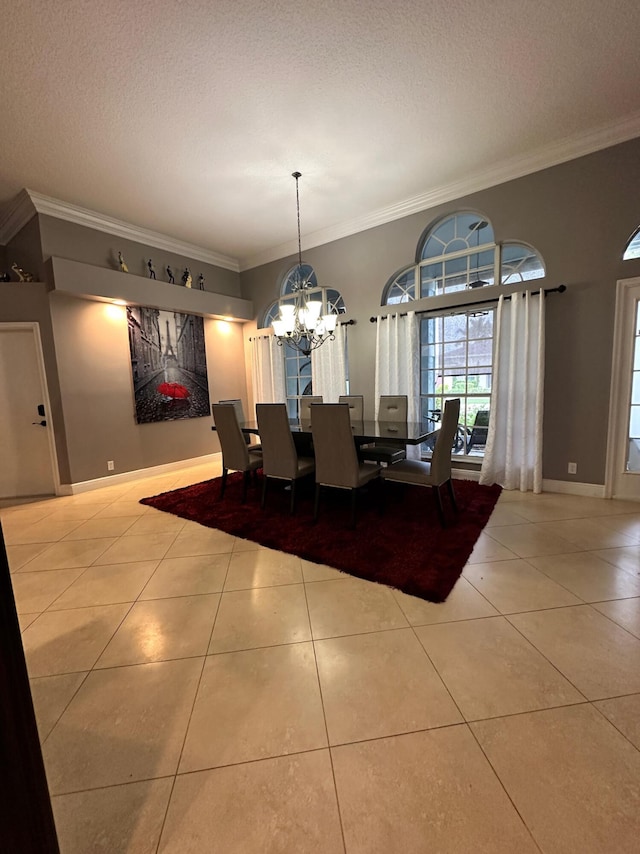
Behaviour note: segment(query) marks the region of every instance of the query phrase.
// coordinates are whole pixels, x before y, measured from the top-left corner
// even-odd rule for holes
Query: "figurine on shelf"
[[[190,288],[192,287],[192,276],[190,271],[187,266],[184,271],[182,278],[182,282],[185,287]]]
[[[33,282],[34,278],[33,274],[24,270],[20,267],[14,262],[11,269],[18,277],[18,282]]]
[[[0,273],[0,282],[9,282],[11,281],[11,277],[9,273],[7,272],[4,272]]]
[[[154,279],[154,280],[157,278],[155,268],[153,264],[152,259],[148,259],[147,265],[149,272],[149,278]]]
[[[122,253],[120,250],[118,253],[118,260],[121,272],[127,273],[129,272],[128,268],[123,258]]]
[[[203,290],[205,290],[204,283],[205,283],[205,279],[203,273],[200,273],[197,281],[197,285],[198,289]]]
[[[171,266],[167,265],[166,269],[166,273],[168,277],[168,282],[172,284],[175,284],[175,280],[173,272]]]

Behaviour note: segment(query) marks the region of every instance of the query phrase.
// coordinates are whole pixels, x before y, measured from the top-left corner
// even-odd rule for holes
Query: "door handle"
[[[40,420],[42,421],[32,422],[32,425],[36,425],[44,427],[48,426],[46,420]]]

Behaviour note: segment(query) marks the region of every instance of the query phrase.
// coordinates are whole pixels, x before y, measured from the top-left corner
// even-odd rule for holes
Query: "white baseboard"
[[[198,457],[159,465],[139,470],[129,471],[87,481],[68,484],[60,484],[58,495],[74,495],[114,485],[126,483],[144,478],[157,476],[186,468],[193,467],[215,462],[221,460],[221,452],[200,456]]]
[[[573,482],[543,479],[542,492],[549,492],[590,497],[605,498],[605,486],[600,484]]]
[[[558,493],[575,495],[579,496],[605,498],[605,485],[563,481],[547,479],[543,479],[542,490],[543,493]],[[461,470],[452,469],[452,474],[455,479],[478,481],[481,473],[477,470],[459,469]]]

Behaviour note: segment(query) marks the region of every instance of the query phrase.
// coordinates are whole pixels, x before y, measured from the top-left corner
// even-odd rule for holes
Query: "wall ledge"
[[[253,301],[236,297],[164,282],[133,274],[90,265],[86,263],[55,257],[48,261],[50,282],[54,292],[63,293],[82,298],[106,302],[146,306],[163,310],[227,320],[245,321],[254,318]]]

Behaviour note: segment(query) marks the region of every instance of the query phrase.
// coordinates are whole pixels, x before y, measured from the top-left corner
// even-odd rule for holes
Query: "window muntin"
[[[420,387],[422,424],[428,430],[436,430],[447,399],[460,397],[461,402],[459,425],[452,451],[456,456],[483,457],[488,423],[493,367],[493,331],[494,309],[484,311],[422,318],[420,327],[421,341],[421,370]],[[433,450],[433,440],[425,443],[427,452]]]
[[[296,421],[299,416],[299,401],[302,396],[312,394],[312,383],[311,358],[298,351],[284,346],[286,392],[288,417]]]
[[[628,260],[638,258],[640,258],[640,227],[638,227],[629,240],[623,254],[623,260]]]

